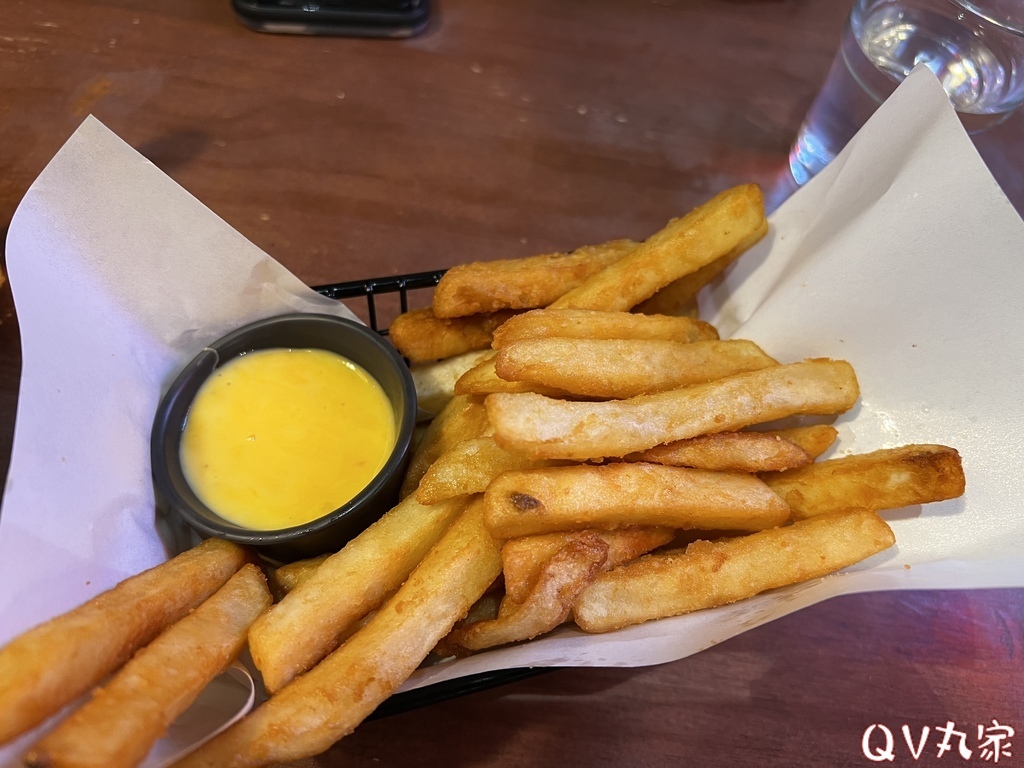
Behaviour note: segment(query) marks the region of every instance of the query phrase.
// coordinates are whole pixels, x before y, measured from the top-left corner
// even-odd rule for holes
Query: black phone
[[[232,0],[233,7],[240,20],[247,26],[258,31],[273,33],[397,38],[409,37],[418,33],[426,27],[430,17],[430,0],[295,0]]]

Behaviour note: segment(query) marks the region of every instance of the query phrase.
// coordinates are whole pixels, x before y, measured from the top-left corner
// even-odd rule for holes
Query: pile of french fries
[[[213,678],[225,670],[245,646],[250,624],[272,603],[265,577],[243,549],[228,542],[211,539],[158,567],[128,579],[76,609],[22,634],[0,650],[0,746],[39,724],[90,690],[93,696],[35,744],[23,759],[30,768],[57,768],[61,766],[134,766],[143,760],[155,742]]]
[[[641,243],[623,239],[562,254],[454,267],[438,285],[431,308],[401,315],[390,328],[395,346],[411,361],[422,407],[436,414],[419,438],[397,506],[337,553],[268,570],[276,601],[272,606],[260,573],[236,546],[211,541],[14,640],[0,652],[0,744],[34,726],[138,654],[26,756],[26,766],[134,765],[202,684],[228,664],[246,640],[270,698],[245,718],[177,764],[188,768],[263,765],[318,754],[349,733],[426,661],[528,640],[571,621],[587,632],[601,632],[728,603],[834,572],[892,547],[895,536],[877,511],[961,496],[965,482],[957,451],[940,445],[915,445],[821,461],[838,432],[824,423],[778,426],[779,419],[841,415],[856,403],[860,390],[850,363],[823,359],[780,363],[750,340],[720,340],[716,329],[693,316],[695,294],[768,231],[760,190],[748,185],[729,189]],[[188,683],[165,669],[188,669]]]

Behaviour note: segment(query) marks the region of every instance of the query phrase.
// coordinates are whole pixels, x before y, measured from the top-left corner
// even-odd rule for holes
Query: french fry
[[[770,434],[791,442],[795,444],[809,454],[812,459],[816,459],[827,451],[834,442],[838,434],[837,430],[832,426],[824,424],[766,431],[765,434]]]
[[[696,319],[700,319],[700,309],[696,298],[692,298],[684,303],[675,310],[674,316]],[[638,311],[635,307],[633,311]]]
[[[447,319],[437,318],[429,307],[404,313],[398,316],[392,323],[389,330],[389,337],[399,352],[413,363],[424,363],[447,358],[490,347],[493,331],[513,314],[509,311]]]
[[[551,308],[573,308],[618,311],[629,310],[671,283],[714,261],[748,240],[765,225],[763,198],[758,185],[748,184],[726,190],[681,218],[672,220],[667,226],[647,239],[630,254],[596,274],[551,304]]]
[[[787,472],[764,476],[765,482],[792,508],[794,520],[852,509],[879,511],[961,497],[965,489],[965,480],[959,454],[952,448],[936,445],[909,445],[898,448],[882,450],[825,461]]]
[[[415,491],[420,481],[433,462],[457,443],[489,433],[490,426],[482,399],[464,395],[456,395],[430,424],[412,454],[399,495],[404,498]]]
[[[719,336],[715,328],[706,322],[691,318],[579,309],[539,309],[514,316],[496,329],[492,341],[492,348],[499,350],[517,341],[550,338],[664,340],[685,343],[707,340],[717,340]]]
[[[588,278],[633,251],[639,244],[629,240],[614,240],[603,244],[581,247],[570,253],[551,254],[515,259],[457,265],[447,271],[436,288],[433,297],[433,309],[437,318],[451,318],[506,309],[526,309],[546,306]]]
[[[724,432],[676,441],[627,456],[628,460],[727,472],[760,472],[779,471],[806,466],[812,462],[812,457],[795,443],[774,434],[754,432]]]
[[[491,436],[467,440],[455,445],[434,462],[423,477],[416,491],[416,498],[421,503],[430,505],[460,495],[482,493],[496,476],[506,471],[548,466],[552,466],[562,462],[536,461],[500,448]]]
[[[520,603],[525,600],[536,583],[540,572],[546,563],[578,534],[565,532],[516,538],[506,541],[501,550],[503,575],[506,595],[511,601]],[[610,531],[591,531],[607,544],[607,556],[603,568],[609,569],[630,561],[674,539],[674,530],[667,528],[643,527]]]
[[[452,627],[486,591],[500,572],[500,550],[483,525],[481,502],[470,505],[373,619],[329,657],[279,692],[245,718],[176,764],[177,768],[248,768],[317,755],[346,735],[404,682]]]
[[[752,342],[744,340],[680,342],[657,340],[599,340],[548,338],[518,341],[501,348],[495,361],[496,375],[504,380],[563,391],[575,396],[624,399],[645,394],[651,394],[710,381],[739,373],[761,369],[777,363]]]
[[[430,655],[439,659],[454,657],[464,657],[471,653],[464,647],[452,641],[453,635],[457,636],[459,630],[481,621],[488,621],[497,618],[503,597],[498,591],[491,591],[483,595],[470,609],[466,616],[455,624],[452,630],[446,637],[441,639],[432,651]]]
[[[279,601],[286,594],[292,591],[300,584],[308,580],[324,561],[330,558],[330,553],[320,556],[308,558],[274,568],[268,569],[268,582],[272,592]]]
[[[504,539],[550,532],[596,528],[611,530],[632,526],[662,526],[676,528],[755,531],[780,525],[789,518],[789,507],[755,476],[648,464],[618,463],[600,466],[587,465],[503,473],[491,483],[485,495],[487,527],[494,537]]]
[[[481,598],[477,600],[469,610],[465,618],[456,623],[455,627],[464,622],[469,623],[474,623],[478,621],[489,620],[496,618],[499,612],[501,602],[503,597],[499,591],[493,590],[484,594]],[[500,583],[499,579],[495,583]]]
[[[259,568],[247,563],[213,595],[190,614],[174,624],[138,653],[106,684],[94,692],[90,701],[73,713],[31,749],[24,761],[26,768],[130,768],[141,762],[156,741],[214,677],[224,671],[243,649],[249,625],[272,603],[265,579]]]
[[[472,368],[460,377],[455,386],[455,393],[461,395],[485,395],[499,392],[510,393],[537,392],[552,397],[560,397],[570,394],[556,388],[527,382],[508,381],[499,377],[496,371],[496,355],[492,353],[480,361]]]
[[[313,574],[255,622],[249,633],[249,645],[253,660],[262,675],[267,691],[275,693],[335,649],[348,630],[365,615],[378,607],[403,582],[464,506],[464,499],[453,499],[430,507],[422,505],[413,497],[408,497],[318,567]]]
[[[892,546],[895,539],[889,526],[874,512],[854,511],[805,520],[789,526],[716,542],[698,541],[688,546],[685,551],[651,555],[598,576],[580,595],[572,610],[578,625],[587,632],[605,632],[650,620],[728,604],[768,590],[826,575],[867,558]]]
[[[449,636],[449,642],[470,650],[477,650],[530,639],[553,629],[566,620],[577,597],[584,588],[591,583],[607,560],[608,544],[593,531],[583,531],[570,536],[564,545],[543,565],[532,589],[521,603],[515,603],[507,598],[502,602],[499,614],[495,619],[480,621],[454,631]]]
[[[764,237],[768,230],[768,223],[766,219],[751,235],[723,256],[693,272],[680,278],[661,289],[652,296],[635,307],[633,311],[648,314],[661,314],[674,315],[679,314],[693,303],[698,292],[710,283],[741,255]]]
[[[491,354],[488,350],[476,350],[432,363],[412,364],[410,368],[416,390],[418,407],[424,412],[434,415],[439,414],[455,394],[455,383],[461,376],[476,365],[482,358]]]
[[[216,591],[246,562],[247,552],[239,546],[211,538],[167,562],[129,578],[81,606],[23,633],[0,650],[0,745],[30,729],[85,692],[125,662],[131,654]]]
[[[620,457],[665,443],[704,434],[728,431],[797,414],[831,414],[845,412],[857,401],[859,390],[853,368],[845,361],[811,360],[731,376],[705,384],[617,401],[597,402],[568,402],[530,393],[488,395],[485,403],[498,445],[534,458],[590,459],[613,456]]]

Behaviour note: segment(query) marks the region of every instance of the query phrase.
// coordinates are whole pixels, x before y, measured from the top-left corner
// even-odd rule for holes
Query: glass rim
[[[1010,3],[993,3],[982,0],[949,0],[949,2],[1002,29],[1018,36],[1024,37],[1024,4],[1018,0],[1014,0]]]
[[[1024,38],[1024,0],[946,0],[949,5],[971,14],[979,20],[1013,36]],[[899,5],[901,0],[854,0],[851,19],[884,5]]]

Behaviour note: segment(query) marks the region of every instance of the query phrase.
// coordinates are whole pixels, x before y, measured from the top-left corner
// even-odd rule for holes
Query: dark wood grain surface
[[[232,225],[310,284],[445,267],[457,262],[532,254],[622,236],[641,237],[726,186],[752,180],[772,189],[784,171],[789,144],[832,59],[846,4],[800,0],[441,1],[429,32],[408,42],[273,36],[246,31],[233,17],[227,0],[8,0],[0,6],[0,226],[5,228],[27,187],[84,117],[93,113]],[[859,741],[869,723],[933,727],[954,720],[961,730],[996,719],[1017,728],[1017,748],[1001,764],[1024,765],[1024,590],[882,593],[838,598],[767,625],[686,660],[649,669],[564,670],[369,723],[309,766],[591,766],[595,765],[808,766],[867,765]],[[1024,210],[1024,112],[977,139],[977,146],[1018,211]],[[0,469],[7,472],[21,352],[9,286],[0,292]],[[938,765],[933,745],[919,762],[900,751],[895,765]]]

